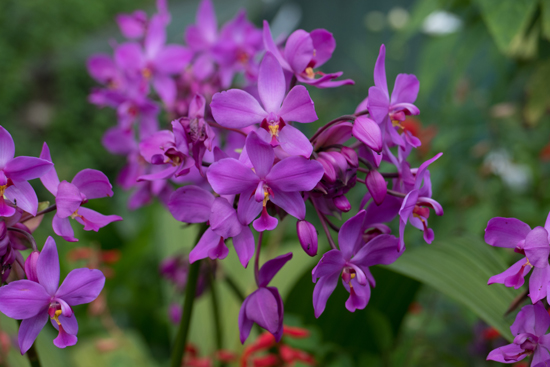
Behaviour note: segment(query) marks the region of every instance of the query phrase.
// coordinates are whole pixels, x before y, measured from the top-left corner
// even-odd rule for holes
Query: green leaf
[[[480,7],[483,18],[498,47],[503,53],[510,54],[517,54],[517,47],[521,47],[525,31],[526,32],[537,6],[538,0],[475,0]]]
[[[526,122],[532,126],[537,124],[550,106],[550,90],[548,86],[550,83],[550,65],[547,60],[538,65],[528,82],[526,87],[528,96],[526,105],[523,112]]]
[[[542,20],[542,34],[545,38],[550,40],[550,0],[541,0]]]
[[[513,316],[503,317],[506,311],[518,292],[499,284],[488,286],[487,282],[490,277],[504,271],[508,268],[499,255],[497,249],[493,248],[474,237],[455,238],[444,243],[436,243],[407,251],[393,264],[388,267],[397,272],[411,277],[432,287],[469,308],[482,319],[500,332],[502,336],[511,341],[512,337],[509,328],[513,321]]]

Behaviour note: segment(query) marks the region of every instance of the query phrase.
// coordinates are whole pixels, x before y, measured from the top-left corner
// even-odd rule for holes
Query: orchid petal
[[[274,189],[287,192],[300,191],[309,191],[313,189],[321,179],[324,173],[324,169],[320,163],[315,161],[311,161],[301,156],[291,156],[275,164],[269,173],[266,177],[269,186]]]
[[[238,89],[230,89],[230,90],[217,93],[213,96],[212,101],[210,105],[214,119],[222,126],[240,129],[262,121],[268,114],[254,97],[245,91]]]
[[[264,107],[265,111],[270,112],[277,113],[281,107],[285,94],[286,85],[283,71],[281,66],[275,57],[271,52],[267,51],[260,65],[258,77],[258,92],[261,100]]]
[[[309,123],[317,120],[318,118],[315,111],[315,107],[307,89],[303,86],[299,85],[292,88],[282,103],[279,115],[284,121],[294,121],[302,123]]]
[[[315,52],[312,39],[309,33],[300,29],[293,32],[287,39],[284,51],[284,57],[291,67],[295,74],[299,74],[303,72],[309,64],[312,59]]]
[[[363,225],[366,217],[366,213],[363,209],[359,213],[348,220],[342,225],[341,229],[338,234],[338,243],[343,255],[346,260],[350,260],[353,255],[359,250],[358,246],[362,243],[362,239]]]
[[[255,242],[254,237],[251,230],[248,225],[243,225],[240,233],[232,238],[234,248],[242,265],[242,266],[246,268],[250,260],[253,256],[255,248]]]
[[[171,194],[168,205],[170,212],[176,220],[188,223],[200,223],[208,221],[211,212],[211,208],[214,201],[214,196],[208,191],[197,186],[191,186],[179,187],[176,191]]]
[[[35,316],[45,309],[48,305],[51,297],[46,290],[41,284],[27,280],[19,280],[0,287],[0,312],[13,319],[27,319]]]
[[[276,190],[278,191],[274,191],[274,195],[270,196],[270,200],[276,205],[287,212],[289,214],[300,220],[305,220],[306,209],[304,200],[300,192],[285,192]]]
[[[253,131],[249,133],[249,134],[246,140],[246,151],[258,177],[263,178],[268,174],[271,169],[273,165],[274,159],[274,153],[273,149],[269,143],[267,143],[256,134],[257,133]]]
[[[279,131],[278,140],[282,149],[290,155],[300,155],[306,158],[310,158],[313,151],[313,147],[308,139],[301,131],[294,127],[290,125],[285,125],[284,128]]]
[[[249,168],[237,160],[230,158],[226,158],[214,163],[208,169],[206,174],[209,182],[216,193],[223,195],[246,193],[252,192],[256,187],[260,180],[256,174]]]
[[[93,199],[113,196],[112,186],[104,173],[100,171],[92,169],[84,169],[76,174],[71,183],[73,184],[85,195],[87,199]]]
[[[53,167],[39,178],[47,190],[55,196],[57,195],[58,186],[60,182],[58,176],[56,172],[55,167]],[[48,145],[44,143],[39,159],[40,158],[47,161],[52,162],[52,161]]]
[[[394,87],[392,93],[390,102],[393,106],[398,103],[414,103],[417,97],[419,89],[419,82],[416,76],[411,74],[398,74],[396,78]]]
[[[11,135],[4,127],[0,126],[0,168],[4,168],[8,162],[14,158],[15,151],[15,147],[13,139]]]
[[[34,190],[28,182],[24,181],[14,181],[12,186],[10,186],[6,189],[4,194],[6,198],[16,204],[16,206],[33,215],[34,217],[37,213],[38,203],[38,199]],[[5,216],[10,216],[14,213],[10,214]]]
[[[30,348],[32,346],[38,335],[45,325],[48,320],[48,314],[44,308],[44,311],[37,314],[36,316],[29,318],[23,320],[19,328],[18,338],[18,342],[21,354],[25,354]]]
[[[258,287],[266,287],[273,278],[288,261],[292,258],[293,254],[291,252],[286,254],[282,255],[268,261],[262,266],[259,272],[258,278],[259,282]]]
[[[515,218],[508,218],[496,217],[489,220],[487,227],[485,230],[485,242],[492,246],[511,248],[516,248],[525,238],[532,229],[525,223]]]
[[[52,222],[52,226],[55,234],[59,235],[65,240],[69,242],[76,242],[79,240],[74,237],[74,231],[71,225],[69,218],[61,218],[56,214],[53,218]]]
[[[43,159],[33,157],[19,156],[7,162],[4,168],[4,172],[8,178],[10,178],[14,181],[25,181],[41,177],[53,167],[53,163],[50,162]]]
[[[96,269],[80,268],[71,271],[67,276],[57,291],[56,296],[72,306],[92,302],[98,297],[104,287],[105,277],[101,271]]]

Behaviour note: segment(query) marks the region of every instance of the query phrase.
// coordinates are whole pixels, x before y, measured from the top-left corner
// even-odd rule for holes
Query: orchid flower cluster
[[[263,29],[256,28],[242,11],[219,29],[211,0],[201,0],[194,23],[186,28],[184,35],[185,45],[166,44],[166,27],[171,19],[165,1],[158,0],[157,13],[149,18],[141,11],[116,17],[120,30],[129,41],[113,45],[113,55],[94,55],[88,61],[88,71],[103,87],[94,89],[89,97],[91,103],[116,109],[118,123],[104,134],[103,143],[107,151],[127,156],[127,163],[117,181],[124,188],[133,190],[128,204],[133,210],[157,197],[177,220],[188,224],[203,223],[206,229],[188,256],[191,264],[203,259],[222,260],[229,255],[229,238],[242,265],[245,269],[255,255],[254,270],[257,289],[244,299],[238,318],[241,343],[245,342],[254,323],[268,331],[279,341],[283,334],[284,305],[278,289],[270,285],[271,280],[292,257],[292,252],[269,260],[260,267],[259,258],[264,231],[274,231],[287,215],[296,218],[296,231],[303,250],[312,258],[318,254],[318,229],[306,219],[306,201],[318,217],[331,248],[312,271],[314,312],[318,318],[323,312],[328,299],[340,280],[350,295],[345,305],[350,312],[367,307],[375,280],[369,270],[370,266],[393,263],[405,250],[404,233],[408,223],[422,231],[426,242],[431,243],[435,235],[428,225],[430,211],[442,216],[443,208],[432,197],[429,165],[440,157],[441,153],[413,169],[408,161],[411,151],[421,145],[421,141],[403,126],[407,116],[420,114],[415,104],[420,84],[414,75],[398,74],[390,96],[385,73],[385,48],[382,44],[374,69],[374,85],[354,113],[331,120],[309,138],[300,128],[319,119],[307,88],[335,88],[355,84],[351,79],[340,80],[342,72],[326,73],[318,69],[331,58],[336,46],[335,38],[326,29],[296,30],[285,39],[274,39],[267,21],[263,21]],[[362,203],[351,203],[345,195],[358,184],[366,189]],[[172,123],[161,130],[158,120],[162,108]],[[340,227],[328,217],[340,219],[343,213],[355,214]],[[387,224],[398,217],[399,235],[395,236]],[[381,165],[395,168],[390,172],[380,172]],[[331,230],[337,233],[338,245],[332,238]],[[163,265],[163,274],[172,272]]]
[[[513,343],[496,349],[490,352],[487,359],[505,363],[515,363],[531,355],[531,367],[544,367],[550,365],[550,333],[547,333],[550,326],[550,315],[543,304],[544,301],[550,302],[550,266],[549,262],[550,250],[550,213],[543,228],[539,226],[532,229],[529,225],[515,218],[507,218],[497,217],[490,220],[485,231],[485,240],[489,245],[512,249],[523,257],[504,272],[489,278],[488,285],[498,283],[518,289],[524,285],[526,276],[531,272],[529,283],[528,298],[532,302],[521,309],[510,329],[514,337]]]
[[[60,267],[56,244],[53,237],[49,237],[40,253],[33,235],[46,213],[56,211],[52,223],[53,232],[67,241],[78,242],[71,224],[71,219],[84,226],[84,230],[96,231],[114,221],[123,220],[114,214],[106,216],[86,207],[87,200],[105,197],[113,195],[112,187],[108,179],[102,172],[87,168],[76,174],[71,182],[59,180],[46,142],[39,157],[15,156],[15,144],[9,132],[0,125],[0,267],[1,271],[0,294],[0,312],[13,319],[22,320],[19,328],[18,341],[21,354],[26,353],[32,346],[38,335],[49,319],[58,332],[53,344],[60,348],[74,345],[77,341],[78,324],[73,311],[73,306],[91,302],[98,297],[105,283],[105,277],[100,270],[84,268],[72,270],[60,285]],[[37,195],[28,181],[38,178],[55,199],[55,204],[40,210]],[[24,259],[22,252],[29,249],[31,253]]]

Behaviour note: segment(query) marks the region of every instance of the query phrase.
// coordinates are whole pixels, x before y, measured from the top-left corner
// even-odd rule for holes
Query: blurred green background
[[[231,19],[239,8],[246,8],[250,19],[258,26],[264,18],[271,21],[279,32],[295,25],[306,30],[325,28],[334,33],[338,47],[323,71],[344,71],[344,77],[354,79],[357,85],[325,90],[309,89],[321,120],[304,128],[309,135],[325,122],[354,110],[373,83],[373,68],[381,42],[387,45],[386,65],[390,89],[397,73],[415,73],[421,84],[419,98],[422,148],[413,154],[417,164],[439,152],[445,153],[431,168],[434,196],[444,207],[445,216],[429,218],[437,240],[430,246],[423,243],[420,233],[408,227],[406,241],[409,251],[392,267],[373,269],[377,282],[368,309],[351,314],[344,309],[345,291],[338,287],[321,319],[315,320],[311,303],[312,284],[308,274],[320,256],[310,259],[299,249],[292,218],[268,236],[264,258],[295,250],[295,257],[273,281],[285,298],[286,323],[310,328],[312,336],[302,347],[314,354],[323,366],[487,366],[486,353],[504,339],[494,339],[487,322],[509,338],[508,327],[515,318],[502,316],[510,300],[519,293],[497,285],[485,286],[488,277],[503,270],[515,254],[486,247],[482,235],[488,220],[496,216],[514,216],[533,226],[544,224],[550,201],[550,150],[547,146],[550,129],[547,112],[550,102],[550,1],[546,0],[382,0],[360,1],[302,0],[214,1],[220,23]],[[102,169],[113,182],[125,159],[109,155],[99,142],[104,131],[117,122],[114,110],[98,110],[87,102],[87,95],[94,83],[85,70],[85,59],[96,52],[110,52],[109,42],[122,41],[114,20],[115,14],[142,9],[151,14],[156,7],[153,0],[5,0],[0,3],[0,121],[14,136],[17,155],[38,156],[43,140],[48,142],[60,179],[69,179],[82,168]],[[158,273],[158,264],[165,256],[191,249],[195,228],[184,229],[158,203],[131,213],[125,208],[128,194],[116,187],[114,198],[92,201],[89,206],[104,213],[122,215],[125,221],[114,223],[96,233],[76,231],[80,242],[72,244],[56,238],[62,259],[77,246],[120,250],[121,256],[104,291],[110,317],[90,317],[85,305],[75,309],[80,325],[78,345],[61,351],[52,346],[53,329],[46,327],[37,344],[45,366],[166,366],[175,329],[166,316],[170,301],[182,302]],[[190,338],[206,356],[214,351],[210,304],[205,294],[198,303]],[[237,336],[238,302],[222,282],[221,289],[225,348],[241,351]],[[198,1],[170,0],[171,20],[168,41],[181,43],[185,26],[193,22]],[[219,264],[219,274],[230,273],[247,293],[254,291],[252,269],[242,270],[232,250],[228,259]],[[49,215],[36,235],[39,245],[52,233]],[[28,364],[13,348],[5,365],[24,366]],[[352,210],[357,211],[364,186],[352,190]],[[0,328],[13,336],[16,324],[2,316]],[[53,200],[36,180],[35,185],[40,200]],[[62,261],[62,273],[86,264]]]

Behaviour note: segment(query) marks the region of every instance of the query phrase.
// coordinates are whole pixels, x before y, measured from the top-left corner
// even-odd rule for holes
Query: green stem
[[[31,367],[40,367],[42,366],[39,359],[37,351],[36,350],[34,342],[33,344],[28,350],[25,355],[27,356],[29,362]],[[19,325],[20,325],[22,320],[18,320]]]
[[[197,261],[190,265],[185,293],[185,297],[183,307],[183,312],[179,328],[173,347],[171,361],[171,367],[180,367],[185,354],[185,349],[191,322],[191,318],[193,306],[195,299],[197,285],[201,263],[201,261]],[[206,224],[202,224],[197,235],[196,244],[208,228]]]
[[[210,293],[212,305],[212,309],[214,322],[214,329],[215,335],[216,349],[219,351],[223,349],[223,333],[222,322],[220,317],[219,302],[218,291],[217,286],[215,282],[215,277],[214,268],[215,267],[211,266],[210,279]],[[224,366],[222,363],[220,366]]]

